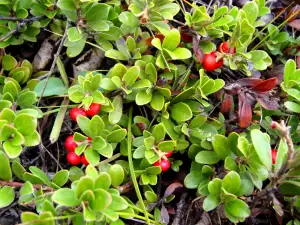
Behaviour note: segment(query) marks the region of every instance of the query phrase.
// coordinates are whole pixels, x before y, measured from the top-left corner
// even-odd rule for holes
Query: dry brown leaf
[[[33,70],[34,72],[38,72],[44,69],[51,61],[53,59],[55,47],[55,42],[57,41],[58,37],[55,35],[51,35],[49,38],[45,39],[41,46],[41,47],[35,56],[32,65],[33,63]]]
[[[92,71],[97,69],[100,67],[104,57],[104,52],[97,48],[92,48],[94,49],[91,49],[85,53],[79,58],[78,58],[76,62],[74,63],[73,68],[74,75],[78,75],[79,72]]]

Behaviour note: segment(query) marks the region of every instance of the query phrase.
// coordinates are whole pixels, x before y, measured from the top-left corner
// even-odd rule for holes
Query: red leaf
[[[174,191],[178,188],[182,188],[183,186],[182,184],[178,182],[173,182],[175,183],[170,184],[165,191],[164,196],[163,198],[167,198],[169,196],[174,193]]]
[[[204,58],[204,54],[205,55],[202,49],[201,47],[200,49],[199,42],[199,41],[196,36],[193,36],[193,50],[195,55],[198,62],[202,63]]]
[[[297,19],[292,22],[288,23],[288,25],[296,29],[300,30],[300,19]]]
[[[169,216],[168,211],[164,205],[162,203],[161,212],[161,222],[163,222],[165,224],[169,224],[169,220],[170,220]]]
[[[243,78],[238,80],[237,79],[237,83],[241,85],[242,86],[248,87],[252,87],[262,82],[263,82],[263,80],[255,78]]]
[[[251,106],[248,102],[246,98],[244,92],[243,94],[239,94],[239,123],[241,128],[245,128],[249,127],[252,121],[252,111]]]
[[[274,77],[269,79],[268,79],[252,87],[252,90],[258,92],[264,92],[269,91],[275,87],[276,87],[277,83],[278,83],[278,79]]]
[[[222,114],[227,114],[231,111],[233,103],[233,96],[226,93],[225,92],[221,107],[221,110]]]
[[[258,103],[264,108],[270,110],[275,110],[279,108],[279,104],[277,100],[275,99],[273,99],[266,95],[260,95],[262,96],[258,96],[257,99]]]

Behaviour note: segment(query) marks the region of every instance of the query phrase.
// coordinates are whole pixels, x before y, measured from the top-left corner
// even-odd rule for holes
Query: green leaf
[[[81,177],[77,184],[76,191],[76,198],[81,199],[81,198],[85,191],[89,190],[93,190],[94,188],[94,182],[92,178],[85,176],[86,177]]]
[[[288,152],[288,148],[287,143],[285,143],[281,138],[279,145],[277,154],[275,167],[275,171],[278,171],[286,161],[287,159]]]
[[[222,187],[228,191],[229,192],[233,194],[235,194],[239,189],[241,184],[241,180],[239,174],[237,172],[233,171],[231,171],[223,178]]]
[[[86,38],[82,37],[84,38],[82,38],[78,41],[74,42],[70,42],[67,38],[64,44],[67,48],[67,52],[66,52],[68,57],[72,58],[78,56],[83,50],[85,46],[86,40]],[[62,87],[61,88],[62,90]]]
[[[196,155],[195,160],[196,162],[200,164],[215,164],[220,161],[220,158],[215,152],[211,151],[201,151]]]
[[[139,21],[136,16],[132,13],[128,11],[124,12],[122,12],[119,16],[118,18],[121,22],[127,26],[134,27],[138,27],[139,25]]]
[[[204,200],[203,205],[203,209],[206,211],[210,211],[214,209],[219,205],[220,201],[220,200],[217,196],[213,195],[212,196],[211,194],[207,196]]]
[[[108,171],[111,177],[111,182],[114,187],[116,187],[123,183],[124,177],[124,171],[122,167],[118,164],[115,164],[109,168],[109,171]]]
[[[238,166],[234,159],[232,157],[228,156],[229,157],[226,157],[224,165],[225,169],[230,170],[236,171],[238,168]]]
[[[91,207],[94,210],[101,211],[105,209],[110,205],[112,201],[112,197],[111,197],[110,193],[103,189],[98,189],[94,191],[95,197],[95,201],[92,202]]]
[[[166,49],[170,51],[174,51],[176,49],[180,42],[180,34],[178,30],[176,29],[172,29],[166,36],[164,39],[162,46],[165,50]]]
[[[173,51],[165,50],[170,56],[173,60],[181,60],[191,58],[192,56],[191,52],[187,49],[185,48],[177,48]]]
[[[95,188],[98,189],[104,189],[106,190],[110,187],[111,183],[111,178],[109,174],[105,172],[101,172],[98,177],[95,181]]]
[[[282,182],[279,186],[279,191],[283,194],[289,196],[291,196],[300,195],[300,182],[296,181],[292,181],[286,180]]]
[[[80,202],[76,197],[75,192],[76,191],[68,188],[62,188],[58,190],[53,194],[51,199],[56,203],[63,206],[72,207],[77,206],[81,203]]]
[[[55,184],[60,187],[61,187],[66,184],[69,178],[69,171],[67,170],[62,170],[58,171],[54,176],[53,175],[52,182]]]
[[[220,192],[221,194],[222,180],[219,178],[214,178],[213,180],[208,183],[208,189],[210,193],[211,194],[217,196],[219,196]]]
[[[145,105],[149,103],[151,101],[152,97],[152,92],[147,93],[146,90],[140,90],[136,96],[136,99],[135,100],[137,105]]]
[[[27,91],[19,95],[19,96],[17,100],[17,105],[18,105],[22,108],[29,108],[36,102],[37,98],[37,96],[35,92],[31,91]]]
[[[122,211],[126,209],[127,209],[128,205],[127,201],[122,197],[117,195],[112,194],[111,197],[112,197],[112,201],[110,205],[109,204],[108,208],[114,211]]]
[[[191,119],[193,115],[191,110],[189,106],[186,104],[182,102],[178,102],[180,103],[174,104],[171,108],[171,117],[178,122],[184,122]]]
[[[40,178],[30,173],[26,172],[23,174],[23,179],[24,181],[28,181],[33,184],[45,184],[45,182]]]
[[[122,97],[118,95],[119,96],[117,96],[113,99],[112,104],[114,108],[114,110],[113,111],[109,113],[109,121],[111,124],[115,124],[119,122],[123,113],[123,101]]]
[[[53,77],[49,78],[47,85],[46,84],[47,78],[41,81],[36,85],[34,90],[37,95],[37,97],[46,97],[56,95],[65,95],[63,94],[67,93],[67,89],[62,80],[58,78]],[[42,96],[42,93],[45,86],[45,85],[47,86],[46,87]]]
[[[23,223],[34,221],[37,221],[39,218],[40,217],[36,214],[32,212],[23,212],[21,215],[21,219]]]
[[[288,101],[284,103],[285,107],[293,112],[300,113],[300,105],[294,102]]]
[[[235,217],[240,218],[245,218],[249,216],[250,216],[250,210],[248,205],[243,201],[239,199],[234,199],[236,200],[230,201],[224,204],[224,208],[227,215],[227,212]]]
[[[59,0],[57,3],[57,5],[70,20],[74,22],[78,19],[77,18],[76,5],[74,1],[66,0]]]
[[[92,148],[98,150],[100,150],[104,148],[104,146],[105,148],[107,144],[105,140],[100,136],[97,136],[93,138],[92,141]]]
[[[228,141],[227,137],[223,136],[224,135],[217,134],[213,139],[212,143],[214,150],[220,157],[220,158],[224,160],[225,158],[231,154],[231,152],[228,146]]]
[[[256,3],[252,1],[250,2],[251,1],[247,2],[246,3],[243,7],[244,12],[245,12],[250,24],[253,24],[256,20],[258,16],[259,12],[259,11],[258,7]]]
[[[12,174],[10,166],[9,160],[5,154],[6,153],[0,152],[0,178],[1,180],[5,180],[7,181],[12,179]]]
[[[118,143],[122,141],[126,136],[127,133],[126,129],[119,129],[115,130],[109,133],[109,135],[107,137],[107,141],[111,143]]]
[[[160,93],[158,92],[154,92],[154,93],[151,100],[150,104],[153,109],[159,111],[161,111],[162,110],[165,102],[164,96]]]
[[[33,193],[34,191],[33,185],[29,182],[27,180],[21,188],[19,192],[21,194],[19,195],[24,195]]]
[[[140,67],[136,66],[132,66],[134,67],[129,68],[125,74],[123,78],[123,79],[125,82],[125,84],[127,87],[133,85],[139,76],[140,72]]]
[[[110,6],[106,4],[100,3],[98,4],[96,4],[87,12],[86,17],[87,21],[87,25],[91,27],[97,31],[107,31],[109,30],[109,26],[108,25],[104,20],[106,20],[108,16],[110,8]]]
[[[176,146],[176,142],[174,141],[164,141],[160,142],[157,146],[158,149],[165,152],[173,151],[174,150]]]
[[[14,126],[19,132],[25,136],[27,136],[32,135],[35,130],[37,126],[37,118],[33,117],[32,115],[26,114],[18,114],[15,119],[14,122]]]
[[[23,145],[27,147],[35,146],[39,144],[40,142],[40,136],[38,132],[39,131],[35,131],[30,135],[28,136],[24,136],[24,143]]]
[[[7,71],[9,71],[16,67],[18,62],[17,61],[13,56],[9,55],[4,55],[2,58],[2,68]]]
[[[92,138],[96,136],[100,136],[102,133],[104,129],[105,124],[104,123],[100,116],[96,115],[95,116],[94,115],[89,123],[89,130],[91,134],[91,136]]]
[[[77,118],[77,122],[79,127],[83,132],[84,134],[88,136],[92,136],[90,132],[90,122],[91,122],[87,117],[79,115]],[[100,124],[99,122],[99,126],[101,126]],[[101,129],[101,128],[102,127],[98,128]]]
[[[75,181],[80,179],[80,177],[84,176],[84,174],[81,169],[77,168],[79,167],[72,166],[69,171],[69,176],[71,181]]]
[[[167,133],[171,138],[172,140],[176,141],[180,138],[179,137],[178,133],[175,132],[174,127],[175,127],[174,123],[170,120],[163,117],[161,122],[162,122],[163,125]]]
[[[12,170],[14,174],[15,175],[21,180],[23,180],[23,176],[26,171],[24,167],[17,161],[14,161],[12,164]]]
[[[13,145],[11,140],[8,140],[4,142],[3,147],[5,151],[9,158],[14,158],[18,157],[21,153],[22,152],[22,148],[21,145],[15,146]]]
[[[254,129],[255,130],[251,130],[251,137],[253,145],[258,156],[261,162],[268,170],[269,171],[271,171],[272,167],[271,148],[269,141],[269,140],[264,133],[263,134],[260,130]]]
[[[90,147],[87,147],[84,153],[85,156],[87,160],[90,164],[94,166],[95,165],[100,161],[100,156],[98,152],[92,149],[91,145]]]
[[[4,187],[0,189],[0,208],[3,208],[8,206],[14,201],[15,195],[13,187],[5,186]]]
[[[127,60],[129,59],[120,52],[114,49],[110,49],[106,51],[105,54],[106,57],[118,60]],[[102,86],[103,81],[101,84]]]
[[[74,42],[78,41],[83,37],[81,31],[78,31],[80,30],[76,27],[72,27],[68,29],[67,32],[68,37],[69,41]]]
[[[29,169],[32,173],[32,174],[36,176],[42,180],[43,180],[45,184],[49,184],[50,183],[50,179],[49,178],[42,170],[37,167],[33,166],[30,166]]]
[[[158,123],[160,124],[155,125],[152,131],[152,135],[154,136],[156,142],[158,142],[164,139],[165,137],[165,132],[166,134],[164,127],[162,123]]]
[[[290,79],[291,77],[292,79],[294,72],[295,74],[296,68],[296,64],[294,60],[290,59],[285,63],[284,72],[284,82],[287,83]]]

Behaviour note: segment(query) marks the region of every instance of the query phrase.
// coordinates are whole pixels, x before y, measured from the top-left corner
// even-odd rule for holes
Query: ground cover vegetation
[[[46,0],[0,0],[0,224],[45,225],[104,225],[145,224],[164,225],[254,224],[300,224],[300,126],[300,5],[293,1],[275,0],[218,0]]]

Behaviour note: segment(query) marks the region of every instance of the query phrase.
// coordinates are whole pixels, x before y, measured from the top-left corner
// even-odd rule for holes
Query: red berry
[[[277,150],[276,149],[272,149],[271,151],[272,157],[272,164],[275,164],[276,162],[277,154]]]
[[[277,126],[275,122],[273,120],[270,125],[271,130],[272,129],[276,129]]]
[[[69,164],[74,165],[79,165],[81,162],[81,157],[79,156],[74,152],[69,152],[67,155],[67,160]]]
[[[90,137],[87,138],[88,141],[92,141],[92,138]]]
[[[81,108],[75,107],[76,108],[72,108],[70,111],[70,114],[71,118],[73,121],[77,121],[77,116],[81,115],[82,116],[86,116],[86,112]]]
[[[98,114],[101,108],[101,105],[96,103],[92,103],[89,108],[89,109],[85,111],[85,112],[87,116],[91,116],[91,117]]]
[[[224,42],[220,44],[218,48],[218,51],[223,53],[227,53],[234,54],[235,52],[235,48],[229,48],[229,44],[228,42]]]
[[[217,57],[216,52],[212,52],[208,54],[206,54],[204,55],[203,64],[203,68],[208,71],[212,71],[222,66],[223,64],[223,59],[220,59],[217,63]]]
[[[84,155],[82,155],[81,159],[81,163],[84,165],[89,165],[89,163]]]
[[[170,168],[171,164],[169,160],[166,160],[162,159],[158,161],[157,161],[152,165],[161,167],[162,172],[164,172],[168,170]]]
[[[171,151],[167,152],[164,156],[166,156],[168,159],[173,153],[173,151]]]
[[[72,134],[70,137],[69,135],[66,139],[64,145],[65,143],[65,147],[68,151],[73,152],[74,152],[75,149],[78,145],[74,142],[74,138]]]

